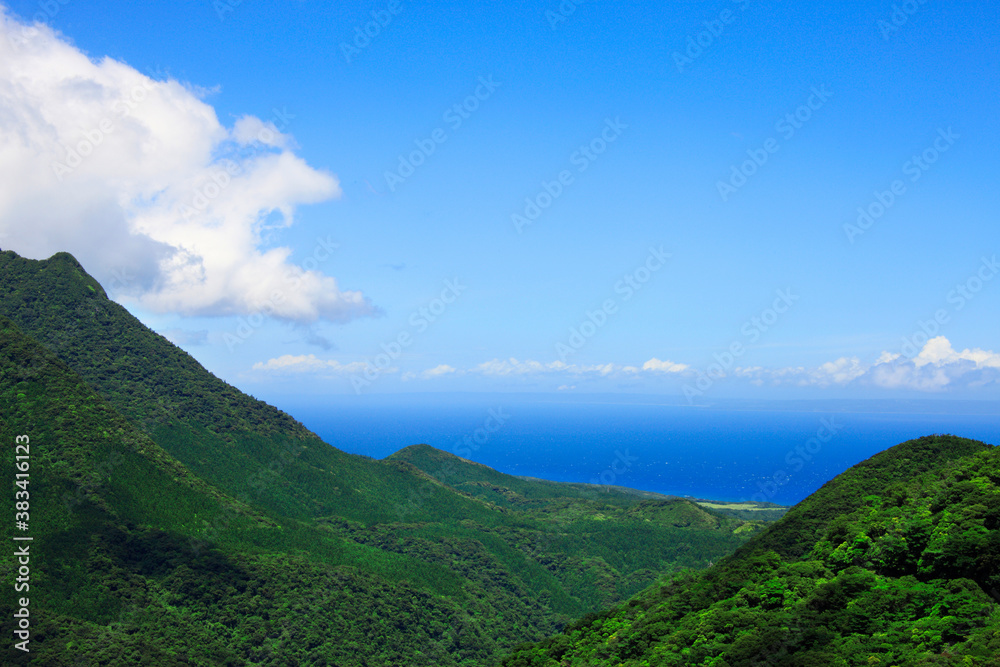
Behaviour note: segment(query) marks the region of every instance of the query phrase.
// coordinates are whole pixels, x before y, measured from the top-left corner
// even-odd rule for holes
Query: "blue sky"
[[[143,322],[177,342],[217,375],[257,395],[462,391],[640,392],[704,401],[715,397],[998,397],[1000,309],[996,183],[1000,109],[997,22],[986,6],[953,2],[771,2],[657,3],[549,2],[509,4],[241,2],[127,3],[7,2],[0,102],[0,172],[9,191],[0,203],[0,246],[37,259],[67,249]],[[74,167],[70,153],[94,144]]]

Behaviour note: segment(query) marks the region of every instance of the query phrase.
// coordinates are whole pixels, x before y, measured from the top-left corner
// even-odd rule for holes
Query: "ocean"
[[[668,494],[729,501],[754,500],[794,505],[845,469],[895,444],[924,435],[947,433],[1000,444],[1000,412],[996,403],[956,401],[725,402],[706,407],[656,403],[655,397],[619,396],[563,400],[558,397],[521,395],[450,395],[430,394],[275,401],[330,444],[343,450],[380,459],[411,444],[428,444],[511,474],[560,481],[612,484]]]

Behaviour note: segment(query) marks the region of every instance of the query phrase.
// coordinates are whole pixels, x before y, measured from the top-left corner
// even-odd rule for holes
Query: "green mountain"
[[[750,521],[775,520],[784,515],[788,508],[765,502],[731,502],[694,500],[618,486],[581,483],[559,483],[535,478],[507,475],[485,466],[436,449],[426,445],[412,445],[390,456],[387,460],[406,462],[459,490],[479,498],[504,506],[527,508],[550,504],[553,499],[603,499],[612,498],[618,501],[654,500],[669,501],[669,505],[677,510],[704,517],[710,515],[697,509],[701,507]]]
[[[514,478],[428,447],[408,448],[383,461],[347,454],[322,441],[290,416],[227,385],[116,304],[68,253],[43,261],[28,260],[0,251],[0,435],[5,473],[12,481],[21,461],[13,445],[19,436],[29,436],[30,478],[0,499],[6,517],[14,518],[18,502],[30,502],[29,530],[21,532],[8,520],[5,536],[30,536],[30,591],[7,591],[4,608],[18,608],[21,594],[30,598],[31,655],[5,645],[4,664],[87,665],[486,665],[520,642],[549,636],[571,619],[624,600],[668,573],[710,564],[744,543],[763,526],[674,498],[648,498],[621,491]],[[12,548],[0,555],[0,569],[11,582],[20,567]],[[5,612],[2,631],[11,638],[19,620]]]
[[[517,507],[537,506],[556,498],[569,499],[586,499],[612,498],[619,500],[635,501],[639,499],[651,499],[677,501],[679,497],[628,489],[624,487],[574,483],[561,483],[533,478],[519,477],[505,474],[478,463],[436,449],[424,444],[406,447],[388,457],[387,461],[405,462],[447,483],[454,488],[465,492],[478,498],[504,506]]]
[[[615,609],[588,615],[542,643],[524,646],[502,662],[507,667],[541,667],[599,665],[643,666],[856,665],[1000,665],[1000,468],[1000,448],[952,436],[929,436],[897,445],[857,465],[832,480],[730,556],[702,573],[684,572],[649,589]]]

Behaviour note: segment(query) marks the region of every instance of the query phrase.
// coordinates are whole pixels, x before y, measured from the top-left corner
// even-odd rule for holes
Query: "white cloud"
[[[433,368],[425,370],[419,373],[411,371],[405,373],[400,377],[404,381],[408,381],[418,379],[431,379],[451,375],[463,375],[464,371],[459,370],[447,364],[442,364]]]
[[[677,373],[682,372],[688,369],[689,365],[666,361],[662,361],[654,357],[644,363],[641,369],[647,371],[654,371],[668,373]]]
[[[855,357],[843,357],[815,368],[791,367],[772,369],[757,367],[735,369],[733,375],[750,380],[756,384],[789,384],[824,387],[833,385],[844,386],[854,383],[890,389],[926,391],[940,391],[950,388],[987,385],[1000,381],[1000,354],[976,348],[956,352],[946,337],[940,336],[928,341],[912,359],[884,350],[872,364],[866,365]]]
[[[928,341],[917,355],[911,359],[896,355],[884,353],[870,371],[871,383],[884,388],[906,388],[924,391],[940,391],[957,385],[974,386],[996,383],[1000,378],[1000,354],[978,348],[955,351],[946,337],[938,336]]]
[[[843,357],[831,362],[826,362],[810,373],[810,378],[815,385],[826,386],[831,384],[844,385],[864,375],[867,369],[856,357],[849,358]]]
[[[545,372],[556,369],[560,365],[564,366],[563,362],[552,362],[546,365],[536,361],[520,361],[515,358],[505,360],[495,359],[480,364],[471,369],[471,371],[493,376],[500,376],[521,375]]]
[[[441,376],[444,375],[456,373],[456,368],[446,364],[442,364],[434,368],[424,371],[423,376],[428,378]]]
[[[908,360],[895,363],[886,363],[874,365],[869,371],[866,379],[873,385],[887,389],[910,389],[922,391],[939,391],[943,389],[951,382],[947,369],[938,367],[922,369]]]
[[[304,374],[336,374],[340,375],[364,372],[367,363],[361,361],[342,364],[335,360],[323,360],[312,354],[306,355],[285,355],[262,362],[255,362],[251,370],[291,374],[299,373]],[[380,373],[388,373],[397,372],[396,368],[381,369]]]
[[[892,353],[885,351],[883,351],[878,358],[875,363],[877,364],[886,363],[890,363],[897,359],[901,357],[902,355],[898,353]]]
[[[286,148],[293,145],[291,138],[280,132],[273,122],[265,122],[256,117],[244,115],[235,122],[232,132],[232,138],[241,145],[250,145],[257,143],[277,148]]]
[[[46,26],[27,27],[0,10],[0,99],[0,235],[4,248],[32,258],[44,258],[63,250],[71,252],[115,294],[134,299],[151,310],[192,315],[253,314],[266,303],[271,316],[305,323],[321,319],[341,322],[377,312],[359,291],[341,291],[335,279],[317,270],[306,271],[290,262],[290,248],[268,247],[268,232],[292,225],[296,206],[337,198],[341,191],[335,175],[312,168],[289,150],[293,142],[271,122],[244,115],[230,129],[220,123],[213,108],[201,99],[203,92],[173,80],[157,80],[111,58],[92,60]],[[331,251],[319,245],[315,258],[329,257]]]
[[[929,340],[913,361],[919,367],[929,364],[940,366],[965,361],[973,362],[977,368],[1000,368],[1000,354],[976,348],[972,350],[966,349],[961,352],[956,352],[949,341],[942,335]]]
[[[943,336],[928,342],[912,361],[896,353],[882,352],[872,364],[866,364],[856,357],[842,357],[815,367],[800,366],[776,368],[757,366],[734,367],[726,376],[758,387],[781,386],[830,388],[835,387],[862,386],[899,390],[935,391],[1000,384],[1000,354],[976,348],[957,352]],[[686,364],[652,358],[641,366],[614,364],[575,364],[557,360],[548,362],[510,357],[505,359],[496,358],[465,369],[443,364],[420,371],[408,371],[401,376],[403,381],[472,375],[484,378],[534,381],[544,378],[552,382],[552,386],[564,391],[577,388],[575,382],[589,382],[608,379],[633,385],[645,377],[660,382],[695,377],[696,371]],[[320,360],[313,355],[285,356],[255,365],[253,369],[292,372],[356,373],[365,370],[364,362],[342,365],[334,361]],[[392,368],[385,372],[397,372],[398,368]]]
[[[685,365],[652,360],[644,365],[642,369],[635,366],[610,363],[600,364],[575,364],[557,360],[549,362],[541,362],[534,360],[521,360],[512,357],[505,359],[495,359],[481,363],[464,371],[445,364],[418,373],[409,371],[402,377],[407,380],[421,378],[426,379],[448,375],[474,374],[491,377],[524,377],[544,375],[549,376],[562,375],[566,376],[600,378],[634,376],[645,371],[662,370],[678,374],[689,367]]]
[[[495,359],[482,363],[472,368],[468,372],[477,373],[489,376],[514,376],[559,373],[578,375],[592,375],[607,376],[633,367],[623,367],[612,363],[588,365],[568,364],[562,361],[555,361],[544,363],[532,360],[521,361],[513,357],[505,360]]]

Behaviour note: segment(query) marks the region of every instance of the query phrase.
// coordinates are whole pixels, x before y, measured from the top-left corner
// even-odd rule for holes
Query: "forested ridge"
[[[721,512],[682,498],[513,477],[430,447],[400,442],[400,452],[381,461],[345,453],[318,438],[290,416],[221,381],[115,303],[69,254],[38,262],[0,251],[0,434],[5,474],[13,479],[15,436],[31,437],[31,662],[48,665],[502,665],[542,667],[597,665],[997,665],[1000,652],[1000,457],[990,445],[952,436],[929,436],[898,445],[840,474],[773,524],[746,519],[746,510]],[[11,549],[0,555],[0,568],[9,582],[17,566]],[[4,664],[27,664],[28,654],[4,646]],[[6,517],[15,513],[13,492],[0,499]],[[15,621],[5,612],[1,631],[11,638]],[[3,606],[13,608],[17,594],[8,586]]]
[[[734,553],[702,573],[687,571],[647,590],[615,609],[586,616],[540,644],[525,646],[503,661],[504,667],[544,667],[596,665],[648,666],[851,665],[1000,665],[1000,450],[983,443],[951,436],[929,436],[895,446],[842,473]]]
[[[520,642],[550,635],[578,616],[621,602],[670,572],[705,567],[747,541],[764,524],[728,516],[677,498],[647,498],[615,490],[519,479],[479,466],[481,477],[434,477],[402,454],[383,461],[347,454],[325,443],[288,415],[224,383],[112,301],[69,254],[37,262],[0,251],[0,427],[5,475],[14,476],[13,438],[26,433],[31,438],[32,665],[489,665]],[[9,582],[16,566],[10,549],[0,555],[0,568]],[[465,465],[456,456],[425,448],[435,461]],[[27,656],[6,645],[5,662],[16,664]],[[0,499],[6,517],[14,517],[13,493]],[[4,614],[3,633],[12,637],[12,616]],[[3,606],[12,608],[16,594],[8,587]]]

